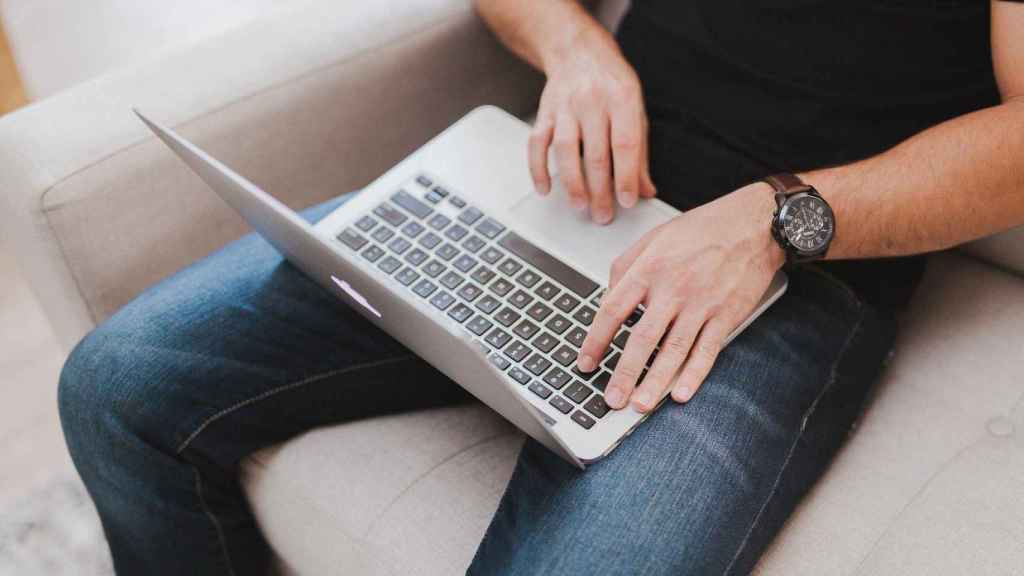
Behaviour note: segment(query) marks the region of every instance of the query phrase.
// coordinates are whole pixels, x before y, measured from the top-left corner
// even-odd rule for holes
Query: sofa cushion
[[[1024,492],[1024,410],[1020,380],[1020,326],[1024,325],[1024,281],[957,253],[934,256],[914,307],[907,317],[895,357],[857,431],[826,476],[809,495],[760,564],[758,575],[888,574],[1008,574],[1024,563],[1024,501],[1018,496]],[[257,516],[289,573],[307,575],[337,573],[382,574],[454,574],[465,570],[510,475],[521,436],[488,409],[475,405],[382,418],[317,430],[260,454],[248,464],[245,482]]]

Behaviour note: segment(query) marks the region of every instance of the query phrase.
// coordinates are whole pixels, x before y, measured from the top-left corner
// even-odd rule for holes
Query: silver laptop
[[[630,408],[610,411],[603,401],[603,392],[639,309],[624,325],[596,372],[585,374],[574,369],[577,353],[597,308],[612,261],[649,230],[680,213],[660,200],[643,200],[634,208],[621,211],[611,225],[599,226],[569,207],[568,197],[557,185],[547,198],[535,194],[527,166],[528,125],[496,107],[485,106],[472,111],[312,227],[292,210],[174,132],[135,112],[176,154],[290,262],[535,439],[580,469],[608,454],[646,417]],[[779,272],[753,314],[730,337],[734,337],[786,291],[786,276]]]

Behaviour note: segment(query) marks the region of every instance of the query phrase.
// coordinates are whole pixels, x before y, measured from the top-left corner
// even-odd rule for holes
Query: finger
[[[571,203],[576,210],[585,210],[588,204],[588,200],[580,164],[580,128],[575,118],[567,114],[560,114],[556,120],[553,143],[560,178],[569,195]]]
[[[650,174],[649,137],[649,130],[645,121],[645,128],[643,138],[642,168],[641,172],[640,193],[641,197],[648,198],[652,198],[657,195],[657,191]]]
[[[632,281],[627,278],[612,289],[601,299],[601,303],[582,346],[577,362],[579,369],[584,372],[590,372],[597,368],[597,360],[603,357],[604,352],[622,324],[641,302],[645,299],[647,291],[647,283],[634,280]]]
[[[609,290],[613,289],[618,284],[634,263],[656,236],[664,224],[662,224],[650,230],[614,261],[611,267],[609,275]]]
[[[672,393],[673,399],[681,403],[688,402],[697,391],[704,381],[712,368],[717,357],[730,330],[728,322],[721,316],[715,316],[708,320],[703,327],[683,366],[682,371],[675,384]]]
[[[642,144],[642,116],[636,112],[635,107],[624,105],[619,105],[612,110],[611,127],[611,145],[616,193],[619,203],[624,207],[632,207],[636,202],[639,191]]]
[[[612,194],[613,184],[611,170],[611,155],[609,139],[609,126],[607,116],[602,109],[591,108],[583,117],[581,123],[583,134],[583,152],[586,181],[590,200],[591,215],[595,222],[602,224],[610,222],[614,216],[614,204]]]
[[[655,360],[648,373],[633,396],[634,405],[643,412],[653,409],[664,396],[687,357],[700,329],[706,318],[706,313],[694,306],[687,306],[676,319],[661,343]]]
[[[554,125],[548,116],[544,115],[538,119],[531,132],[528,143],[528,155],[530,172],[538,192],[545,195],[550,192],[551,182],[548,166],[548,152],[554,133]]]
[[[626,404],[646,367],[647,361],[678,311],[673,302],[656,301],[645,311],[641,320],[633,329],[621,357],[618,362],[605,392],[605,401],[611,408],[621,408]]]

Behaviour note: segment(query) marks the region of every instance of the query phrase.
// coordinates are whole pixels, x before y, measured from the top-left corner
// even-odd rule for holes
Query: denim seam
[[[772,488],[762,504],[730,562],[723,571],[723,576],[728,575],[739,557],[745,549],[754,530],[758,525],[768,505],[777,492],[783,475],[794,453],[797,446],[805,431],[807,423],[815,411],[821,399],[834,385],[838,377],[838,366],[859,331],[864,319],[863,308],[860,308],[862,313],[845,341],[832,365],[829,381],[819,392],[810,406],[804,414],[802,418],[799,432],[790,447],[773,483]]]
[[[240,409],[254,404],[281,393],[295,389],[336,375],[398,362],[407,360],[416,357],[410,353],[401,356],[354,365],[317,374],[264,392],[256,396],[241,401],[212,415],[205,420],[190,434],[186,438],[176,450],[176,454],[180,455],[197,437],[211,425],[220,419],[233,413]]]
[[[197,495],[204,513],[210,520],[213,524],[217,533],[219,543],[223,553],[229,575],[236,576],[234,571],[226,541],[222,527],[216,516],[208,506],[203,495],[201,475],[197,467],[192,466],[195,475]]]

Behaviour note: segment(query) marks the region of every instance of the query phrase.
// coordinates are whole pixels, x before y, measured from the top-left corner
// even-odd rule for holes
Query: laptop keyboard
[[[640,312],[629,318],[613,341],[597,371],[582,374],[574,364],[603,293],[599,285],[520,236],[425,175],[419,175],[337,235],[337,240],[468,330],[496,368],[518,384],[588,431],[610,411],[602,395]]]

